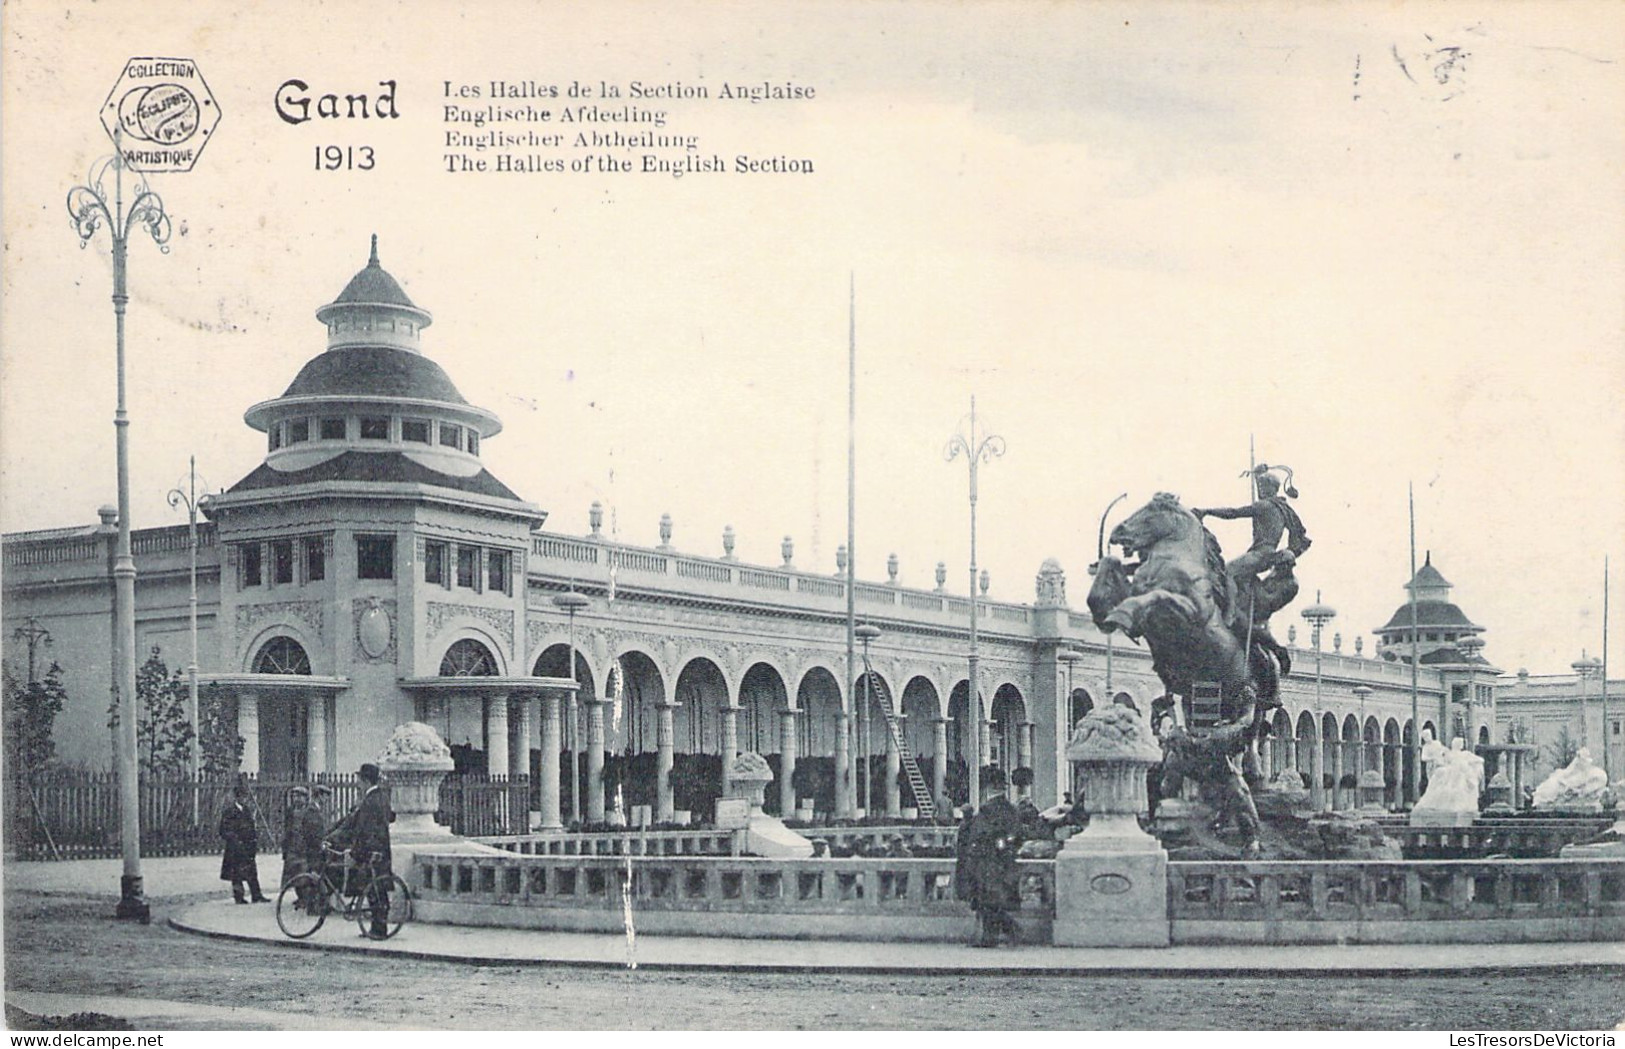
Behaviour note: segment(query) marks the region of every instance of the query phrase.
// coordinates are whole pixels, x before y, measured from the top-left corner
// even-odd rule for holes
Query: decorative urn
[[[1114,704],[1091,710],[1079,721],[1067,747],[1066,756],[1073,766],[1076,780],[1081,782],[1084,807],[1090,818],[1087,828],[1068,843],[1112,839],[1140,841],[1149,837],[1138,825],[1137,817],[1149,810],[1145,772],[1163,761],[1163,752],[1148,723],[1128,707]]]
[[[378,756],[377,762],[390,789],[391,805],[397,816],[394,834],[448,834],[449,830],[434,823],[434,815],[439,806],[439,789],[446,775],[455,768],[450,750],[433,727],[415,720],[398,726]]]
[[[765,758],[756,752],[741,752],[729,766],[727,780],[729,797],[748,799],[752,815],[761,815],[766,786],[775,778]]]

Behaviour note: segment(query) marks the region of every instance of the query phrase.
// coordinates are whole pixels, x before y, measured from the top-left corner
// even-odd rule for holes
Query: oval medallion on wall
[[[1132,882],[1125,876],[1114,873],[1105,873],[1095,876],[1090,883],[1091,889],[1096,892],[1107,895],[1119,895],[1128,892],[1132,886]]]
[[[388,613],[376,604],[361,614],[358,626],[358,636],[361,649],[368,658],[378,659],[385,655],[389,649],[392,633],[392,624]]]

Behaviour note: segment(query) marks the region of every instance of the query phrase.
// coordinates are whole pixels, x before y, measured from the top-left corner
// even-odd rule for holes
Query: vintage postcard
[[[1609,664],[1609,574],[1625,549],[1625,9],[1614,3],[817,2],[538,3],[7,0],[1,9],[0,529],[3,533],[5,995],[8,1027],[137,1031],[623,1028],[1574,1031],[1618,1026],[1625,933],[1625,677]]]

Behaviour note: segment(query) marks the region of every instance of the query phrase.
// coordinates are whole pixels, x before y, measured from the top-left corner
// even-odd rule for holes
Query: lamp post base
[[[135,920],[145,924],[150,923],[151,916],[150,907],[143,893],[143,876],[123,875],[121,879],[121,897],[115,912],[115,917],[121,920]]]

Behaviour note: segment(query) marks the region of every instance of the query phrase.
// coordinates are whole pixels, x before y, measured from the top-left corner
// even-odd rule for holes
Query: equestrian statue
[[[1223,818],[1233,817],[1251,852],[1258,849],[1258,819],[1249,784],[1261,782],[1251,744],[1269,731],[1269,711],[1279,706],[1279,681],[1290,672],[1290,656],[1269,631],[1269,618],[1299,593],[1293,566],[1311,543],[1295,510],[1281,496],[1274,470],[1288,473],[1287,497],[1297,497],[1287,468],[1262,464],[1242,475],[1253,477],[1256,499],[1250,505],[1236,508],[1188,509],[1171,493],[1161,493],[1113,529],[1108,545],[1123,548],[1124,559],[1107,556],[1103,534],[1087,606],[1102,632],[1123,631],[1131,640],[1146,640],[1166,694],[1151,707],[1164,749],[1160,797],[1175,797],[1184,778],[1192,778]],[[1226,567],[1218,542],[1201,522],[1203,517],[1253,520],[1253,545]],[[1191,701],[1199,685],[1218,686],[1217,723],[1196,725]],[[1169,716],[1181,697],[1183,717]]]

